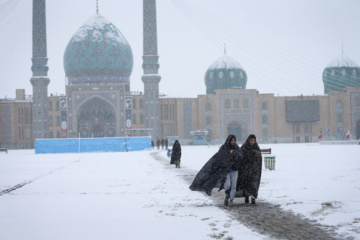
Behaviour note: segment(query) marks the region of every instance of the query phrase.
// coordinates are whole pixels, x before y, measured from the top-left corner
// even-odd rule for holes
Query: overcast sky
[[[272,93],[283,96],[323,94],[322,71],[333,59],[341,55],[343,49],[346,56],[360,64],[360,0],[224,0],[157,0],[158,46],[161,79],[159,92],[174,97],[194,97],[206,93],[204,78],[207,68],[218,58],[224,54],[224,45],[226,45],[226,54],[237,60],[245,70],[248,76],[247,89],[258,89],[260,93]],[[1,81],[0,98],[15,98],[15,89],[25,89],[27,95],[32,93],[30,79],[32,75],[31,69],[32,39],[32,0],[0,0],[0,77]],[[65,74],[63,64],[63,53],[69,41],[78,28],[96,12],[96,0],[67,0],[57,1],[46,1],[47,19],[47,35],[48,59],[50,83],[48,89],[49,93],[65,94]],[[142,71],[142,1],[116,0],[99,0],[99,12],[121,31],[131,46],[134,57],[134,64],[131,80],[131,91],[143,91]],[[15,2],[19,3],[13,8],[5,7]]]

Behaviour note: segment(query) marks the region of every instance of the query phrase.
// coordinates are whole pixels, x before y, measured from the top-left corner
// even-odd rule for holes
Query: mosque
[[[225,53],[209,65],[204,75],[206,93],[201,93],[195,98],[173,98],[159,95],[159,85],[160,81],[157,40],[156,0],[143,0],[143,74],[144,92],[130,92],[133,57],[131,45],[117,27],[98,12],[93,16],[73,35],[64,51],[64,68],[68,80],[65,96],[48,96],[47,86],[51,82],[47,75],[48,68],[47,61],[46,23],[45,0],[33,0],[33,41],[32,76],[30,80],[33,87],[32,98],[27,98],[23,89],[16,89],[16,99],[0,99],[0,147],[13,148],[33,148],[35,139],[44,138],[98,138],[150,136],[155,140],[163,138],[178,139],[183,144],[213,144],[222,143],[230,133],[235,134],[239,142],[243,142],[250,133],[254,133],[260,143],[295,142],[314,142],[328,140],[360,139],[360,66],[343,54],[329,63],[323,71],[324,95],[279,97],[272,94],[261,94],[255,89],[247,89],[248,74],[238,61]]]

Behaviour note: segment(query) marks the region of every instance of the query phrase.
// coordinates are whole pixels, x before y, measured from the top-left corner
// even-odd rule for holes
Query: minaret
[[[48,130],[47,115],[47,87],[50,81],[50,80],[47,76],[48,69],[47,62],[48,61],[47,54],[46,29],[46,17],[45,0],[33,0],[33,23],[32,30],[33,28],[32,37],[32,66],[31,68],[33,75],[30,81],[33,87],[33,113],[34,139],[39,138],[46,138]]]
[[[152,128],[153,132],[152,136],[155,141],[160,135],[160,120],[159,116],[160,112],[159,97],[159,84],[161,77],[158,73],[159,66],[158,62],[157,37],[156,7],[156,0],[143,0],[143,65],[142,65],[144,72],[142,79],[144,83],[145,111],[145,124],[146,128]]]

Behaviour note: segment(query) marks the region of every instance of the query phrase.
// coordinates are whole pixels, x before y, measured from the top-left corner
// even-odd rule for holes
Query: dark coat
[[[175,164],[176,160],[181,160],[181,146],[177,139],[173,145],[172,149],[172,153],[171,157],[170,164]]]
[[[229,135],[224,144],[222,145],[217,153],[211,157],[198,173],[189,188],[194,191],[205,191],[206,194],[210,196],[213,188],[219,188],[219,191],[223,189],[224,184],[226,180],[226,176],[229,169],[234,167],[238,167],[241,159],[241,152],[239,146],[235,143],[234,149],[233,153],[230,153],[230,139],[235,135]]]
[[[262,167],[262,157],[260,149],[257,142],[251,146],[250,141],[251,137],[256,139],[256,135],[250,134],[245,143],[241,146],[241,150],[242,156],[237,183],[237,191],[241,192],[245,190],[248,194],[253,195],[256,199],[258,196],[258,192],[261,179]]]

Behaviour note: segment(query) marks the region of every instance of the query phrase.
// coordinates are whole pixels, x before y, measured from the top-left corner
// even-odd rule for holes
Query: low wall
[[[133,137],[129,138],[91,138],[57,139],[35,139],[35,154],[54,153],[67,153],[90,152],[117,152],[134,151],[138,151],[147,149],[151,149],[151,137]]]
[[[340,140],[338,141],[319,141],[319,144],[322,145],[334,145],[343,144],[358,145],[360,144],[359,140]]]

